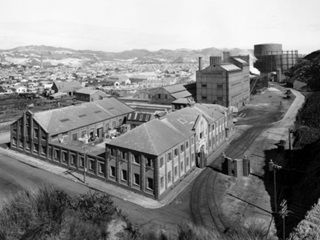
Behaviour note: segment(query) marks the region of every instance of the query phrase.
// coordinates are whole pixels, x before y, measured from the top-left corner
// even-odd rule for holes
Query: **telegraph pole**
[[[278,170],[282,168],[281,166],[273,163],[272,158],[269,163],[269,171],[273,171],[273,176],[274,180],[273,178],[274,184],[274,204],[276,214],[278,212],[277,209],[277,195],[276,178],[276,170]]]
[[[281,211],[279,213],[283,220],[283,240],[285,240],[285,217],[287,217],[289,212],[290,212],[287,208],[287,202],[285,199],[281,202],[280,207],[281,205]]]

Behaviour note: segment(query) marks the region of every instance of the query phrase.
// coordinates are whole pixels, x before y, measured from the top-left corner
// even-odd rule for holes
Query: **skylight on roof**
[[[83,115],[79,115],[80,118],[87,116],[86,114],[81,114]]]
[[[61,119],[60,122],[66,122],[71,120],[67,118],[65,119]]]
[[[98,110],[93,113],[100,113],[101,111],[102,110]]]
[[[185,124],[187,121],[184,119],[180,118],[177,119],[180,123]]]
[[[112,107],[108,108],[108,110],[113,110],[114,108],[115,107]]]

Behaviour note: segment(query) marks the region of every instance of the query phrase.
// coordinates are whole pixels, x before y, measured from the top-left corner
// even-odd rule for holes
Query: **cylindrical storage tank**
[[[210,56],[210,65],[220,64],[221,62],[221,57],[219,56]]]
[[[268,44],[260,44],[254,45],[254,54],[255,56],[266,55],[270,55],[271,52],[281,52],[282,50],[282,44],[279,44],[272,43]]]

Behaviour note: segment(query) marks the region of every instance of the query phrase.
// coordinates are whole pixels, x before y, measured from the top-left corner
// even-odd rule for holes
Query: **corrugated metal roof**
[[[98,122],[113,118],[120,115],[127,114],[134,111],[130,107],[114,98],[108,98],[103,100],[92,102],[84,103],[80,105],[66,107],[42,112],[35,113],[34,118],[50,135],[54,135],[65,132],[85,126]]]
[[[175,98],[177,99],[182,98],[190,97],[193,95],[188,91],[187,90],[179,92],[170,94]]]
[[[79,83],[81,82],[75,81],[56,81],[52,84],[56,85],[57,88],[59,92],[74,90],[82,88],[81,84]]]
[[[234,71],[241,71],[241,68],[238,67],[232,64],[222,64],[218,66],[220,66],[220,67],[229,72]]]
[[[233,57],[235,60],[243,64],[246,64],[247,66],[248,63],[242,59],[241,58]]]
[[[225,108],[219,105],[207,104],[195,104],[194,107],[182,109],[169,114],[164,118],[160,120],[159,119],[155,119],[144,124],[114,139],[108,143],[110,145],[134,150],[140,152],[158,156],[175,146],[194,134],[193,127],[200,115],[204,116],[209,122],[213,123],[214,121],[223,117]]]
[[[163,89],[164,89],[170,93],[180,92],[181,91],[185,91],[186,89],[183,84],[174,84],[176,85],[172,85],[164,86]]]

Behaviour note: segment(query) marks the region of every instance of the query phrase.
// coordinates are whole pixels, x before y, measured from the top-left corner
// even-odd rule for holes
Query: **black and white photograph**
[[[320,239],[320,148],[320,0],[228,0],[90,0],[0,0],[0,240],[241,240],[281,240]]]

